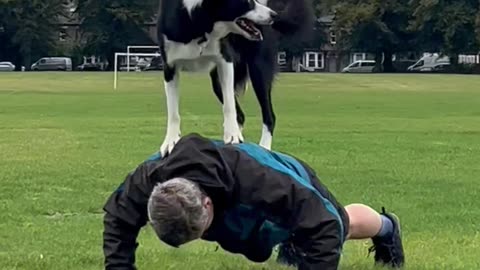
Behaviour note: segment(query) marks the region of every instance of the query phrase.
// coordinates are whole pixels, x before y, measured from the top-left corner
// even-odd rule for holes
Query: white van
[[[433,54],[427,54],[422,57],[418,62],[411,66],[406,70],[411,71],[429,72],[435,70],[439,66],[443,66],[450,65],[450,58],[446,56],[441,57],[437,54]]]
[[[44,57],[39,60],[33,64],[32,63],[31,70],[36,71],[72,71],[72,62],[71,58],[65,57]]]
[[[372,73],[374,68],[375,68],[376,62],[373,60],[360,60],[352,63],[346,67],[341,71],[344,73]]]

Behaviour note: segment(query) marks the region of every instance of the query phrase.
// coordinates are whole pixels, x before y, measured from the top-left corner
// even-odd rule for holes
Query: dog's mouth
[[[251,40],[258,41],[263,40],[263,36],[261,32],[255,25],[255,23],[247,19],[243,18],[238,18],[240,19],[235,20],[235,24],[243,31],[245,36],[249,39]]]

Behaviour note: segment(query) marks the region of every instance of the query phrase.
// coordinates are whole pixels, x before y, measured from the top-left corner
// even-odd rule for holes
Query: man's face
[[[213,221],[214,214],[214,210],[212,201],[209,197],[205,197],[203,200],[203,206],[206,211],[207,211],[208,215],[208,217],[204,225],[204,227],[203,229],[196,238],[191,239],[187,241],[182,244],[183,245],[201,238],[211,225]]]

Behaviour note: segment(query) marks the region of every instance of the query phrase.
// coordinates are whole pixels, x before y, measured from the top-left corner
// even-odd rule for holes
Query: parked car
[[[71,58],[65,57],[44,57],[39,60],[33,64],[32,63],[31,69],[34,71],[72,71],[72,62]]]
[[[448,71],[448,70],[451,66],[451,64],[449,63],[438,63],[438,64],[432,67],[432,72],[444,72]]]
[[[141,58],[137,61],[136,66],[139,70],[143,70],[148,66],[149,62],[149,61],[144,58]]]
[[[430,55],[426,55],[421,58],[418,62],[408,68],[408,71],[415,72],[430,72],[435,70],[437,66],[441,65],[439,66],[449,65],[450,63],[450,58],[446,56],[441,57],[437,54],[432,54]]]
[[[153,57],[150,62],[146,67],[144,70],[147,71],[159,70],[163,70],[163,59],[160,57]]]
[[[80,65],[75,68],[79,71],[102,71],[103,69],[101,63],[85,63]]]
[[[347,73],[370,73],[374,70],[376,62],[373,60],[360,60],[352,63],[343,69],[342,72]]]
[[[0,62],[0,71],[14,71],[16,67],[13,63],[9,62]]]

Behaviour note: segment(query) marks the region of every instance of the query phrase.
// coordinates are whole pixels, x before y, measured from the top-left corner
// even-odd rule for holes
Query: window
[[[277,61],[278,65],[286,65],[287,61],[286,60],[286,52],[279,52],[277,55]]]
[[[320,52],[306,52],[304,55],[304,64],[307,68],[322,69],[324,68],[324,54]]]
[[[373,62],[362,62],[362,66],[365,66],[370,67],[375,66],[375,63]]]
[[[356,62],[349,67],[359,67],[360,66],[360,62]]]
[[[332,29],[330,29],[330,42],[333,46],[334,45],[337,43],[336,40],[336,34],[334,30]]]
[[[364,60],[366,60],[366,53],[354,53],[353,56],[353,62]]]
[[[63,27],[60,29],[59,36],[59,41],[64,42],[65,42],[68,36],[67,31],[67,27]]]

